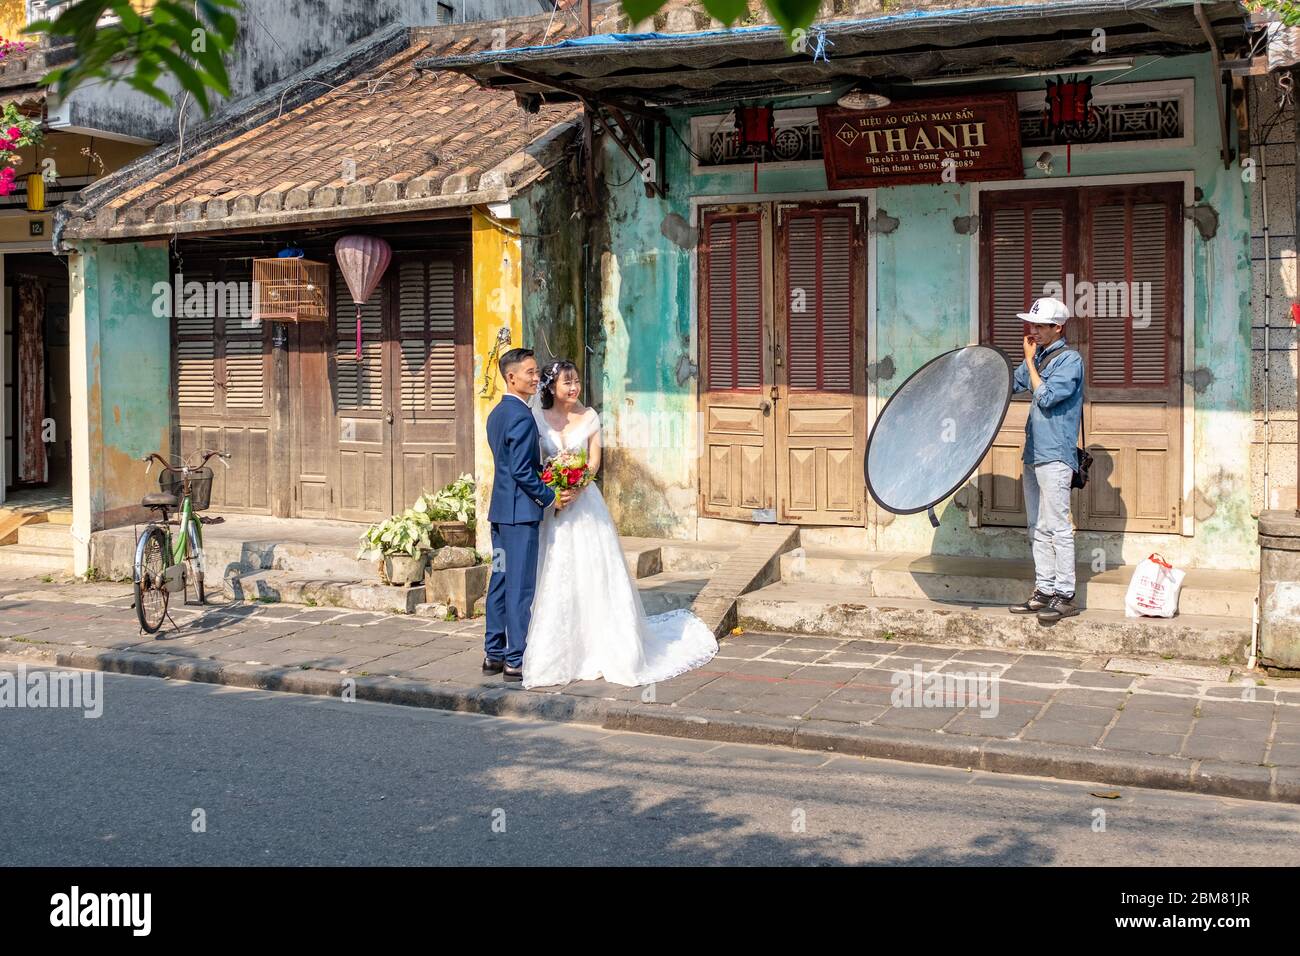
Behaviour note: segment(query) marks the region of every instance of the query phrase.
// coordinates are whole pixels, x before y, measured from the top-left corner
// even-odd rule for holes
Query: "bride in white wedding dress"
[[[685,608],[647,618],[637,587],[628,571],[619,538],[597,484],[587,484],[567,506],[548,516],[541,523],[536,591],[523,664],[524,687],[561,685],[577,680],[602,679],[620,685],[634,686],[662,681],[705,664],[717,653],[718,645],[710,629],[697,617]],[[600,420],[596,410],[579,405],[580,382],[575,367],[569,362],[553,362],[544,369],[540,406],[534,405],[544,459],[561,452],[587,449],[589,469],[597,471],[601,460]]]

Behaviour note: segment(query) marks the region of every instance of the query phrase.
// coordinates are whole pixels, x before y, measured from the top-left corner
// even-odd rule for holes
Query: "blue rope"
[[[812,60],[815,64],[819,58],[829,64],[829,58],[826,53],[826,47],[834,47],[834,43],[826,35],[824,28],[814,26],[815,46],[813,51]]]

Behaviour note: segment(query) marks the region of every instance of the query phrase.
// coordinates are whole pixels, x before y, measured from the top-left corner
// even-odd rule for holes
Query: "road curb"
[[[1197,793],[1273,802],[1300,803],[1300,771],[1157,755],[1126,755],[1063,745],[807,720],[679,709],[674,705],[640,704],[560,694],[532,694],[507,686],[491,687],[428,682],[391,677],[349,675],[328,671],[233,663],[168,654],[84,647],[63,647],[0,638],[0,657],[13,661],[340,698],[347,689],[359,700],[487,715],[596,725],[605,729],[702,740],[767,745],[956,768]]]

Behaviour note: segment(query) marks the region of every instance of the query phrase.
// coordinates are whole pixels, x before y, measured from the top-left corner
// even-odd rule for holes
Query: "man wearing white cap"
[[[1071,483],[1078,464],[1077,443],[1082,418],[1084,366],[1080,353],[1065,346],[1064,323],[1071,317],[1065,304],[1054,298],[1038,298],[1027,313],[1018,313],[1018,317],[1033,327],[1023,340],[1024,360],[1014,373],[1014,392],[1031,391],[1032,397],[1027,423],[1023,459],[1023,484],[1028,526],[1035,566],[1035,589],[1028,601],[1010,608],[1011,613],[1036,613],[1040,622],[1049,623],[1080,613],[1075,601],[1075,550],[1070,508]]]

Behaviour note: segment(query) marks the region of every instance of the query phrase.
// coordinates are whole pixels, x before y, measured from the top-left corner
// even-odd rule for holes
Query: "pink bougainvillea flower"
[[[8,137],[12,140],[16,140],[22,137],[22,129],[17,126],[11,126],[6,132]]]

